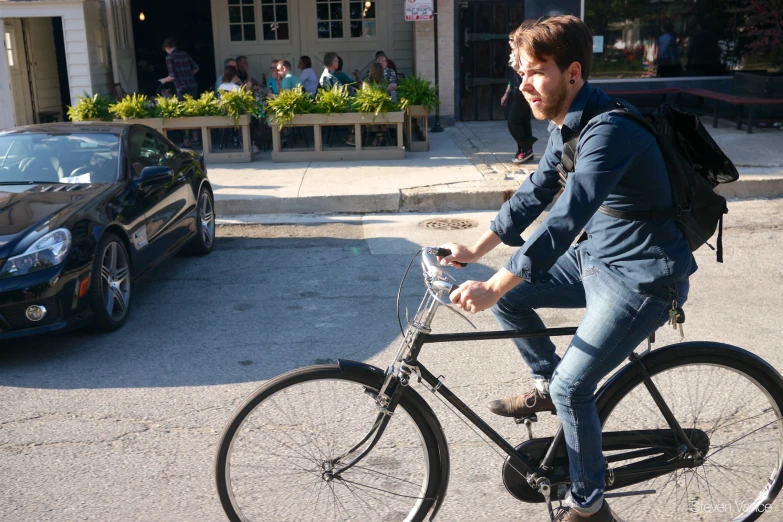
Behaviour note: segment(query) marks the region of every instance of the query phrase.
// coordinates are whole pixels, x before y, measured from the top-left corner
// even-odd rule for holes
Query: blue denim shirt
[[[605,113],[592,118],[587,124],[578,145],[576,171],[570,174],[564,190],[543,222],[525,243],[520,234],[544,211],[561,189],[556,166],[560,161],[563,144],[577,132],[584,109],[604,106],[610,99],[602,90],[592,87],[586,82],[570,106],[561,130],[551,123],[549,143],[537,169],[502,207],[490,227],[506,245],[521,247],[506,264],[504,268],[532,284],[547,278],[547,272],[584,229],[589,238],[576,247],[586,250],[600,268],[613,274],[635,291],[651,290],[687,278],[698,269],[687,242],[673,220],[631,221],[614,218],[597,211],[601,204],[623,210],[640,211],[672,207],[671,189],[664,160],[654,136],[638,124],[624,117]]]

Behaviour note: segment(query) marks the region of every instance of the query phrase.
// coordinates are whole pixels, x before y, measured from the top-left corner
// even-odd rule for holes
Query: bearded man
[[[689,277],[697,268],[686,239],[673,220],[627,221],[597,211],[602,204],[618,209],[641,212],[672,207],[671,187],[664,158],[654,136],[634,121],[603,109],[613,102],[604,92],[587,84],[592,62],[592,37],[586,25],[576,16],[556,16],[545,20],[527,21],[511,35],[514,66],[522,80],[520,88],[537,119],[550,120],[550,139],[537,169],[504,205],[486,233],[473,245],[446,244],[453,254],[440,260],[443,264],[474,263],[502,242],[519,248],[500,270],[487,281],[466,281],[450,296],[453,303],[472,314],[490,308],[505,330],[544,329],[536,308],[586,308],[584,318],[561,360],[548,337],[513,339],[536,385],[527,393],[490,402],[489,409],[500,416],[517,417],[548,411],[560,417],[567,447],[571,484],[559,522],[611,522],[616,518],[604,499],[606,464],[602,451],[601,427],[594,395],[598,383],[654,331],[667,322],[673,303],[680,308],[688,297]],[[579,135],[576,169],[568,175],[563,192],[539,227],[525,242],[521,235],[548,206],[561,189],[560,181],[567,177],[558,171],[566,142]],[[572,244],[584,229],[583,241]]]

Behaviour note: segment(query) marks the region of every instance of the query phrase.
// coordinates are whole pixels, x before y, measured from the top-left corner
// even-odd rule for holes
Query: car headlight
[[[8,258],[0,271],[0,279],[23,275],[46,269],[61,264],[65,259],[70,249],[72,241],[71,233],[68,229],[62,228],[48,233],[39,239],[22,254],[14,257]]]

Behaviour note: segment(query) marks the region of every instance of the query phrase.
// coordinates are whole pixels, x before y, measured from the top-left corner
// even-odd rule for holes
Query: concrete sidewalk
[[[445,210],[478,210],[499,208],[536,167],[536,163],[519,165],[510,163],[517,148],[503,121],[462,123],[446,128],[444,133],[431,134],[431,151],[427,153],[407,153],[404,160],[378,162],[372,161],[310,162],[277,164],[271,162],[271,153],[260,154],[252,164],[217,165],[209,167],[209,175],[215,187],[216,209],[220,217],[260,214],[411,212],[435,212]],[[719,187],[725,197],[737,198],[783,197],[783,131],[774,128],[755,129],[753,134],[735,130],[733,121],[721,120],[718,129],[708,128],[717,142],[737,166],[741,176],[737,182]],[[533,121],[534,134],[540,139],[534,146],[535,160],[539,160],[546,146],[548,136],[546,123]]]

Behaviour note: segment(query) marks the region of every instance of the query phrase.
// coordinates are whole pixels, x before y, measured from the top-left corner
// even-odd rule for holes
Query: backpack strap
[[[560,162],[556,167],[560,178],[558,181],[564,188],[569,174],[575,170],[578,143],[587,124],[594,116],[608,112],[627,110],[623,104],[612,98],[608,103],[592,111],[585,110],[582,115],[578,130],[570,139],[564,142]]]
[[[600,114],[611,113],[627,118],[637,123],[658,138],[658,131],[652,123],[642,116],[630,110],[629,105],[624,100],[613,98],[610,102],[591,113],[586,112],[582,115],[579,132],[564,143],[560,163],[556,166],[560,178],[559,182],[564,188],[569,174],[575,170],[577,158],[577,147],[583,131],[590,119]],[[657,209],[646,211],[629,211],[616,209],[602,204],[599,208],[600,212],[614,218],[632,221],[647,221],[665,219],[682,220],[690,213],[690,209],[675,208]]]

